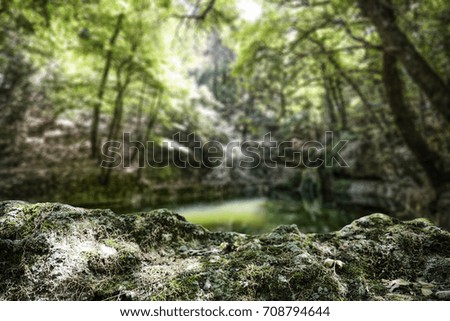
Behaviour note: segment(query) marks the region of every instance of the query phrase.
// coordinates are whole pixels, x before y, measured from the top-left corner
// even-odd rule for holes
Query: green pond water
[[[319,233],[337,230],[364,214],[360,212],[354,213],[334,208],[322,207],[319,202],[313,203],[307,203],[295,200],[275,200],[263,198],[253,198],[249,199],[243,199],[231,200],[209,203],[192,204],[178,207],[169,208],[184,216],[190,222],[202,225],[210,230],[217,231],[233,231],[245,233],[260,233],[267,232],[280,225],[291,224],[296,224],[302,232],[310,232]]]

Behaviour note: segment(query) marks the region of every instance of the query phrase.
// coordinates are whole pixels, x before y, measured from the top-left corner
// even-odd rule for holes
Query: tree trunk
[[[426,141],[416,128],[414,121],[416,116],[411,106],[405,102],[403,94],[403,85],[397,65],[397,60],[396,56],[386,52],[383,58],[383,80],[390,108],[394,116],[394,120],[406,144],[414,155],[423,168],[432,185],[439,195],[446,183],[450,179],[449,174],[446,170],[443,160],[439,153],[431,149]]]
[[[122,85],[120,78],[120,69],[118,72],[118,79],[117,92],[114,106],[114,111],[109,130],[108,137],[107,141],[111,141],[116,138],[121,126],[123,110],[123,103],[126,90],[130,82],[131,78],[131,71],[128,69],[126,79]],[[111,173],[112,167],[101,167],[100,184],[107,185],[109,182],[109,178]],[[105,156],[110,156],[109,154]]]
[[[331,94],[330,81],[325,75],[323,80],[325,93],[325,99],[327,107],[329,121],[330,123],[330,129],[332,130],[336,130],[337,124],[337,119],[334,108],[334,105]]]
[[[393,8],[392,0],[360,0],[359,4],[364,15],[368,17],[375,26],[382,40],[384,50],[397,58],[402,64],[415,83],[421,88],[437,111],[443,115],[446,120],[450,122],[450,87],[428,63],[398,26]]]
[[[117,19],[116,25],[113,33],[109,41],[109,49],[107,50],[105,63],[100,84],[97,95],[97,100],[95,103],[93,111],[93,117],[91,127],[91,135],[90,139],[91,147],[91,158],[98,158],[98,130],[99,122],[101,107],[103,100],[106,85],[112,61],[113,52],[113,48],[115,44],[121,29],[124,14],[120,14]]]
[[[342,130],[347,130],[348,128],[347,116],[345,104],[345,101],[343,97],[341,83],[339,78],[338,78],[333,82],[332,80],[330,83],[331,93],[337,107],[338,112],[340,120]]]
[[[153,128],[156,123],[158,116],[158,111],[159,110],[155,109],[148,115],[148,119],[143,140],[142,143],[145,144],[148,139]],[[139,157],[138,162],[139,164],[143,164],[145,167],[145,153],[146,153],[150,152],[145,147],[144,150],[139,152]],[[136,176],[136,180],[139,184],[141,180],[143,166],[139,166],[137,170]],[[134,151],[131,157],[131,162],[133,162],[137,154],[138,150],[134,148]]]
[[[141,133],[138,137],[138,142],[140,142],[145,145],[152,130],[157,120],[158,116],[157,111],[154,111],[150,113],[149,112],[147,124],[145,129],[145,133]],[[132,153],[130,157],[130,161],[131,163],[134,161],[139,150],[135,148]],[[141,152],[144,153],[144,151]]]

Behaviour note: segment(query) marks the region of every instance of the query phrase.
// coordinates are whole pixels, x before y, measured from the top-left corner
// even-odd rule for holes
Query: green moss
[[[186,300],[194,300],[198,299],[199,293],[201,289],[200,285],[204,283],[205,281],[204,277],[199,274],[195,274],[183,273],[173,279],[169,279],[164,285],[163,289],[149,295],[148,299],[154,301],[163,301]]]
[[[5,262],[0,271],[0,299],[32,300],[115,300],[119,299],[154,300],[424,300],[435,298],[435,293],[450,289],[450,234],[421,219],[403,223],[382,214],[375,214],[357,220],[336,232],[324,234],[302,234],[295,225],[281,226],[266,234],[255,236],[222,232],[212,233],[167,210],[118,215],[108,210],[86,210],[59,204],[28,204],[20,202],[0,202],[0,261]],[[402,280],[406,285],[394,288],[395,280]],[[432,294],[420,290],[424,286],[432,289]],[[340,262],[333,265],[325,262]]]

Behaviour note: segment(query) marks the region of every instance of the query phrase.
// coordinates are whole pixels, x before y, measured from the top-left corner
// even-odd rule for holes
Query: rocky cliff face
[[[296,226],[281,226],[267,234],[254,236],[234,233],[214,233],[188,222],[181,216],[166,210],[120,215],[107,210],[90,210],[52,203],[32,204],[16,201],[0,202],[0,300],[286,300],[433,300],[450,298],[450,234],[422,219],[406,222],[401,222],[382,214],[374,214],[360,219],[336,232],[325,234],[301,234]]]

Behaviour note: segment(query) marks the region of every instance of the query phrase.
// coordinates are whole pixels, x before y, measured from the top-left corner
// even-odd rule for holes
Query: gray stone
[[[267,234],[255,235],[209,231],[200,226],[189,223],[184,217],[167,210],[126,214],[116,214],[109,210],[90,210],[52,203],[31,204],[23,202],[9,201],[0,203],[0,300],[247,300],[416,300],[449,299],[450,280],[448,274],[450,251],[450,233],[426,221],[418,220],[403,222],[382,214],[369,215],[353,222],[339,231],[325,234],[303,234],[294,226],[282,226]],[[399,286],[392,290],[392,285],[401,282],[408,285]]]
[[[445,290],[447,291],[440,291],[436,292],[436,297],[442,300],[450,300],[450,290]]]

